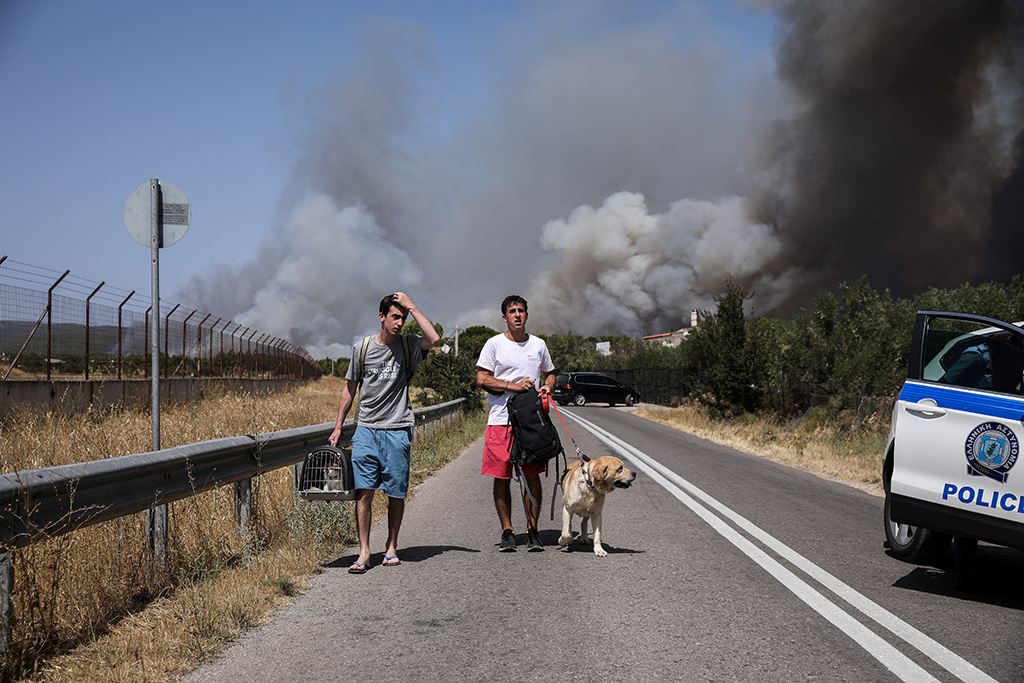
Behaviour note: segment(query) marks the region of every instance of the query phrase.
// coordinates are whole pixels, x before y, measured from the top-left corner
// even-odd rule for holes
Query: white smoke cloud
[[[664,215],[651,214],[642,194],[623,192],[608,197],[601,207],[580,206],[565,220],[550,221],[543,229],[542,247],[560,254],[561,262],[539,277],[530,292],[531,320],[537,330],[563,331],[568,329],[587,336],[613,332],[635,336],[677,328],[693,309],[712,308],[713,297],[721,293],[723,282],[731,278],[752,284],[755,305],[772,305],[787,294],[798,274],[766,275],[766,267],[779,257],[783,245],[771,226],[751,220],[746,199],[733,196],[717,201],[682,200],[673,203]]]
[[[423,311],[447,330],[478,324],[501,328],[499,302],[510,293],[526,294],[537,281],[557,283],[564,291],[532,291],[530,309],[550,309],[548,332],[591,330],[622,334],[649,333],[682,326],[697,301],[685,300],[696,285],[674,283],[674,277],[697,278],[677,259],[659,255],[675,237],[654,215],[624,217],[609,229],[590,229],[602,249],[579,286],[568,281],[565,268],[548,269],[574,254],[543,226],[585,204],[596,205],[623,190],[642,191],[649,205],[668,212],[672,201],[682,196],[723,196],[741,191],[740,172],[763,127],[783,110],[765,59],[734,60],[735,51],[711,41],[699,15],[658,28],[634,26],[597,35],[575,32],[587,21],[568,21],[555,10],[541,10],[527,25],[509,27],[508,46],[534,44],[496,84],[487,105],[439,128],[430,127],[444,93],[420,89],[431,68],[431,49],[418,34],[368,33],[366,54],[297,102],[291,131],[296,144],[295,174],[284,201],[296,203],[257,260],[198,277],[180,297],[306,347],[315,357],[332,356],[376,322],[376,303],[383,294],[404,286]],[[582,4],[578,10],[601,21],[610,9]],[[571,300],[571,310],[554,303],[562,299]],[[590,320],[607,321],[604,330]]]
[[[415,290],[422,282],[420,270],[407,253],[389,241],[373,215],[361,206],[338,207],[332,198],[322,193],[311,193],[295,207],[285,226],[284,245],[272,270],[254,293],[252,306],[235,318],[243,325],[260,329],[285,331],[288,338],[303,346],[316,358],[347,356],[351,348],[346,342],[376,329],[373,316],[380,298],[393,291]]]

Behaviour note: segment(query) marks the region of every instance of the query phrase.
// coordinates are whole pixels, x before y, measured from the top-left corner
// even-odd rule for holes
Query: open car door
[[[939,535],[956,535],[1024,548],[1024,466],[1016,467],[1024,434],[1024,330],[1012,323],[961,313],[920,311],[916,321],[908,375],[893,411],[892,471],[887,490],[887,522],[891,525],[912,525]]]

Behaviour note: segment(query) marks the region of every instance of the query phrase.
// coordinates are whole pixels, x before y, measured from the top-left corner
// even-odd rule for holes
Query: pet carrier
[[[354,500],[355,493],[350,450],[325,445],[317,448],[307,455],[305,460],[296,468],[296,478],[299,497],[306,500]]]

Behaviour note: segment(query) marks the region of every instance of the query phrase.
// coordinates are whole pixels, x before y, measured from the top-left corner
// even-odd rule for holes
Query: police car
[[[1024,549],[1024,465],[1017,467],[1024,430],[1024,330],[1021,325],[963,313],[919,311],[916,318],[908,374],[893,411],[883,471],[885,530],[889,548],[899,559],[926,564],[944,555],[954,535],[969,543],[979,540]]]

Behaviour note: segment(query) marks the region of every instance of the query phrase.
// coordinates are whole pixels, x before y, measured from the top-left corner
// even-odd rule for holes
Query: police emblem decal
[[[965,453],[968,463],[968,474],[976,476],[985,476],[1004,483],[1007,481],[1009,472],[1016,462],[1019,452],[1019,443],[1016,435],[1011,428],[996,422],[988,422],[979,425],[970,432],[965,443]]]

